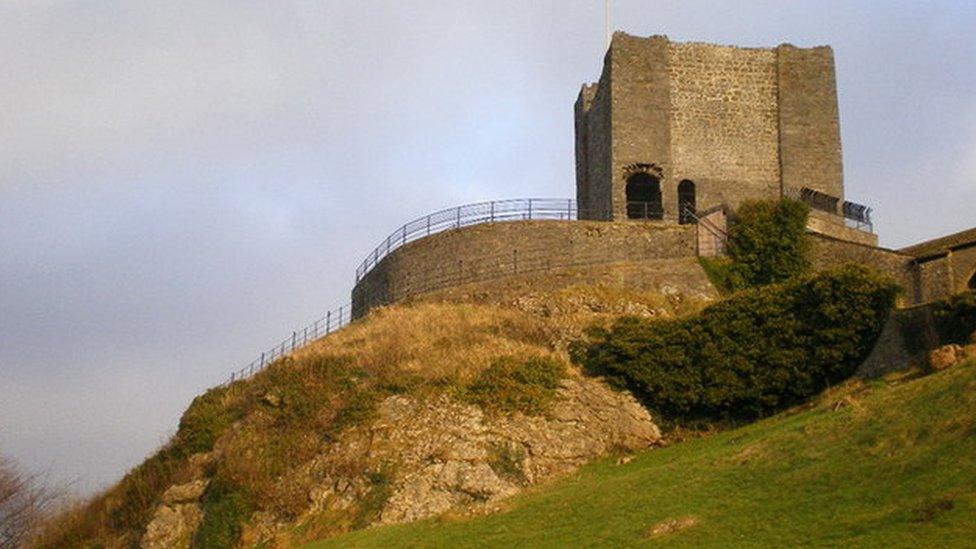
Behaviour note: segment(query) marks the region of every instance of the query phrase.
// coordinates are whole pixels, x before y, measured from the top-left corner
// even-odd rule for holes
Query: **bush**
[[[518,411],[531,415],[543,413],[554,396],[560,380],[565,376],[565,369],[562,364],[550,358],[539,357],[520,360],[510,357],[506,357],[497,360],[488,368],[484,370],[468,388],[465,394],[465,399],[490,411]]]
[[[736,288],[761,286],[767,284],[782,282],[792,277],[804,274],[809,268],[808,254],[810,245],[805,236],[809,208],[804,203],[789,199],[746,201],[741,204],[732,220],[728,235],[728,253],[731,260],[731,272],[726,275],[728,279]]]
[[[253,510],[253,506],[243,490],[225,481],[218,476],[211,481],[202,499],[204,513],[203,520],[195,535],[194,546],[198,547],[229,548],[236,547],[241,531],[243,523],[248,520]]]
[[[976,332],[976,291],[967,291],[951,297],[938,305],[934,313],[939,333],[943,343],[953,343],[964,344],[969,342],[970,336]]]
[[[589,372],[631,389],[656,411],[671,419],[755,418],[794,404],[852,375],[859,363],[870,351],[899,290],[892,281],[862,267],[848,266],[784,283],[743,291],[702,311],[697,317],[672,320],[653,320],[629,317],[618,320],[610,330],[592,330],[590,344],[575,349],[574,358]]]

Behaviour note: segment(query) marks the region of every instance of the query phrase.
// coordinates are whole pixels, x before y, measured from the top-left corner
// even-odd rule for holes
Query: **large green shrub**
[[[815,275],[741,292],[700,312],[696,317],[672,320],[656,320],[628,317],[618,320],[610,330],[593,330],[590,344],[575,349],[574,356],[591,374],[603,375],[640,395],[651,408],[672,419],[710,419],[761,416],[796,403],[850,376],[872,347],[898,291],[894,282],[862,267],[846,266]]]
[[[967,291],[951,297],[938,305],[934,314],[941,339],[945,343],[968,343],[970,336],[976,332],[976,291]]]
[[[731,261],[731,272],[726,275],[737,287],[751,287],[780,282],[805,273],[809,267],[808,253],[810,244],[805,236],[809,208],[801,202],[790,199],[746,201],[741,204],[732,219],[728,235],[728,254]]]

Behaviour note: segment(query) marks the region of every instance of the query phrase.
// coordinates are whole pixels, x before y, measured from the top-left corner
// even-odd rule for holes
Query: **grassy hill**
[[[360,531],[316,543],[311,547],[448,546],[741,546],[886,546],[897,547],[972,546],[976,537],[976,361],[971,360],[939,373],[919,378],[903,377],[868,383],[853,381],[827,392],[811,404],[738,429],[644,453],[624,464],[610,458],[586,467],[569,479],[536,487],[511,500],[506,511],[470,520],[442,519]]]

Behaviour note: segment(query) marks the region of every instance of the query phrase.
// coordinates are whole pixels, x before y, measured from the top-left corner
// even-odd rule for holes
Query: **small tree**
[[[806,272],[810,265],[808,255],[810,245],[805,236],[809,208],[801,202],[789,199],[746,201],[740,205],[729,231],[728,250],[734,280],[747,287],[752,287],[781,282]]]
[[[22,546],[32,531],[46,514],[56,499],[55,493],[44,485],[40,476],[36,474],[25,473],[12,461],[0,455],[0,549],[10,549]]]

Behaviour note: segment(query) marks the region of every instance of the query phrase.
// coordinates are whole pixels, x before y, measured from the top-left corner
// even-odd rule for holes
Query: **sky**
[[[574,194],[573,103],[581,84],[598,78],[605,42],[602,0],[568,0],[531,2],[226,1],[163,2],[0,0],[0,452],[87,493],[108,486],[169,438],[190,400],[299,326],[348,301],[356,266],[389,232],[410,219],[453,205],[505,197],[569,197]],[[882,246],[899,247],[976,225],[976,2],[743,1],[735,2],[615,0],[612,27],[636,35],[666,34],[673,40],[756,46],[830,44],[835,51],[847,198],[872,206]]]

